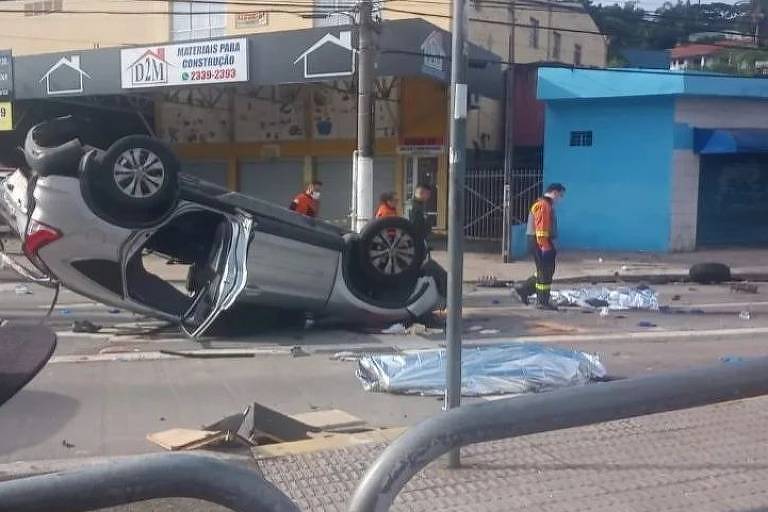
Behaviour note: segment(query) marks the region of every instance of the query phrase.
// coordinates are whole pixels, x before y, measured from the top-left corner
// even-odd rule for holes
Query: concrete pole
[[[359,46],[358,61],[359,65],[358,76],[358,143],[355,188],[354,193],[356,197],[355,205],[354,226],[355,231],[360,232],[372,217],[374,204],[373,191],[373,148],[374,144],[373,121],[373,82],[374,76],[373,63],[374,59],[373,36],[372,5],[371,0],[361,0],[359,4]]]
[[[466,83],[467,65],[465,38],[466,23],[465,14],[465,0],[452,0],[452,51],[451,74],[451,118],[449,168],[449,193],[448,252],[449,260],[447,305],[448,309],[447,328],[447,388],[445,404],[447,410],[459,407],[461,397],[462,304],[463,262],[465,171],[466,163],[466,124],[468,97],[468,88]],[[458,448],[450,451],[448,465],[452,468],[460,467],[460,454]]]

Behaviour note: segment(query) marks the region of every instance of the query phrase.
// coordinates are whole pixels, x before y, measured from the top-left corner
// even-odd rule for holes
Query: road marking
[[[179,359],[188,359],[181,356],[168,354],[157,351],[142,351],[138,352],[112,353],[86,355],[65,355],[52,357],[48,363],[52,364],[107,362],[134,362]],[[210,349],[188,350],[183,352],[190,355],[190,359],[198,359],[205,355],[214,356],[219,355],[226,357],[234,353],[257,356],[282,355],[289,355],[291,352],[290,348],[276,347],[248,349]]]
[[[564,342],[618,340],[646,340],[715,337],[727,336],[768,335],[768,327],[758,327],[756,328],[741,328],[679,331],[664,331],[660,330],[636,332],[625,332],[606,334],[584,334],[562,335],[530,336],[521,335],[510,338],[493,338],[465,339],[464,343],[488,344],[489,341],[499,341],[503,339],[511,341],[534,342]]]

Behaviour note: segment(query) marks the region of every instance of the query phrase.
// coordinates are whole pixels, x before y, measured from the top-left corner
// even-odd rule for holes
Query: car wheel
[[[377,283],[388,286],[399,286],[409,284],[417,278],[419,270],[424,260],[426,248],[424,240],[410,221],[399,217],[388,217],[373,221],[367,225],[361,234],[359,248],[362,268],[367,277]]]
[[[160,141],[144,136],[130,136],[118,140],[105,152],[96,158],[93,165],[88,167],[83,178],[90,190],[90,196],[99,208],[120,224],[143,225],[159,220],[172,210],[175,205],[178,193],[178,180],[179,164],[172,151]]]
[[[689,273],[690,279],[694,282],[702,284],[716,284],[732,280],[731,279],[731,270],[729,266],[721,263],[699,263],[694,265],[690,268]]]

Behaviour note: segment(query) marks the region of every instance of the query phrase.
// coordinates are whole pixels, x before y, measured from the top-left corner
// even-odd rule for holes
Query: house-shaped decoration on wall
[[[296,58],[294,65],[303,60],[304,78],[323,78],[354,75],[357,50],[352,45],[351,31],[342,31],[338,37],[330,33],[326,34]]]
[[[423,42],[421,46],[423,57],[422,70],[426,73],[441,79],[445,78],[447,67],[447,53],[444,48],[443,37],[442,33],[438,31],[432,31]]]
[[[92,78],[80,67],[80,56],[75,55],[68,57],[63,57],[56,62],[43,76],[40,80],[41,83],[45,82],[47,95],[52,95],[75,94],[83,93],[84,89],[84,78]]]

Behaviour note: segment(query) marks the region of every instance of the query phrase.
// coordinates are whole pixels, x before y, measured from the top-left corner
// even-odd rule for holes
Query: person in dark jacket
[[[426,241],[432,231],[431,221],[428,215],[428,204],[432,196],[432,187],[426,184],[419,184],[414,191],[414,195],[410,203],[408,214],[408,218],[413,224],[417,232],[421,234]]]

